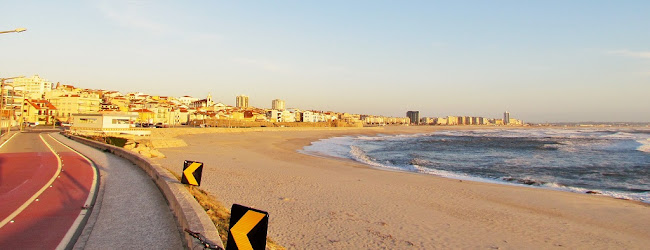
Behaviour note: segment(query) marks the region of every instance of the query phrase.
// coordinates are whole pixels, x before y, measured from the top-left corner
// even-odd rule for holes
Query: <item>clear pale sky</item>
[[[247,94],[253,107],[271,107],[271,99],[284,99],[288,107],[404,117],[407,110],[419,110],[421,116],[467,115],[499,118],[506,109],[515,117],[531,122],[582,121],[625,121],[650,122],[650,1],[355,1],[1,1],[0,30],[27,28],[23,33],[0,34],[0,77],[37,74],[50,81],[87,88],[117,90],[123,93],[139,91],[155,95],[205,97],[210,91],[215,99],[234,106],[237,94]]]

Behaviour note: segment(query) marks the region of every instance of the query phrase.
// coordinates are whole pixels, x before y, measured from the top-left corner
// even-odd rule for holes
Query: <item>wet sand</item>
[[[182,171],[183,160],[204,161],[202,187],[229,207],[234,203],[250,206],[270,212],[269,236],[285,247],[303,249],[452,248],[524,248],[528,249],[565,247],[570,248],[592,248],[643,249],[650,245],[650,205],[638,202],[621,200],[608,197],[515,186],[455,180],[429,175],[376,169],[351,160],[321,157],[302,154],[296,151],[316,140],[335,136],[413,133],[420,133],[441,129],[477,129],[473,127],[388,127],[376,128],[324,130],[320,129],[214,130],[207,134],[191,134],[175,133],[189,145],[185,147],[160,149],[168,158],[156,160],[177,174]]]

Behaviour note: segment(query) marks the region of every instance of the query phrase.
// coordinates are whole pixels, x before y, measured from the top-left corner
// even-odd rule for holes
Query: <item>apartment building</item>
[[[318,119],[315,113],[311,111],[303,111],[301,114],[301,119],[299,119],[303,122],[317,122]]]
[[[245,95],[240,95],[236,97],[236,107],[244,109],[249,107],[249,97]]]
[[[273,101],[272,99],[272,109],[275,110],[284,110],[285,108],[285,101],[283,100],[278,99],[274,99]]]
[[[406,116],[407,117],[409,118],[411,124],[413,124],[418,125],[420,121],[419,116],[419,111],[407,111]]]
[[[68,94],[56,97],[51,97],[48,101],[57,108],[55,115],[57,119],[64,120],[69,120],[73,113],[74,114],[82,113],[83,114],[92,113],[96,113],[100,110],[102,101],[97,94],[83,93],[78,94]]]
[[[17,90],[23,91],[27,99],[42,99],[46,92],[52,91],[52,83],[42,78],[37,75],[30,77],[24,77],[14,78],[13,81],[14,90],[19,91]]]

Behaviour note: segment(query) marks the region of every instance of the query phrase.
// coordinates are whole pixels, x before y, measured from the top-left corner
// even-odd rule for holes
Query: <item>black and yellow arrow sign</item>
[[[268,218],[269,216],[267,212],[247,207],[237,204],[233,204],[231,211],[230,226],[228,239],[227,241],[226,250],[237,249],[245,250],[254,249],[265,249],[266,245],[266,240],[268,225]]]
[[[200,185],[202,175],[203,163],[199,162],[187,161],[188,160],[184,161],[183,173],[181,178],[181,182],[182,184],[186,184],[198,186]]]

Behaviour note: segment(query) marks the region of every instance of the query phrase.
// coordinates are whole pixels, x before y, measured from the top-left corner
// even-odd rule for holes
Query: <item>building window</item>
[[[85,124],[93,124],[97,122],[97,119],[95,118],[80,118],[79,121],[80,123]]]
[[[129,119],[112,119],[112,124],[129,124]]]

